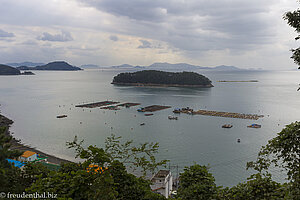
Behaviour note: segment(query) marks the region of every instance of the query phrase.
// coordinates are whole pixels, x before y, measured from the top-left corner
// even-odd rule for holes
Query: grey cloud
[[[38,40],[56,42],[61,42],[72,41],[73,39],[70,32],[65,31],[61,31],[61,34],[55,34],[53,35],[49,33],[45,32],[41,36],[37,37]]]
[[[0,37],[4,38],[11,37],[15,37],[14,33],[7,32],[1,29],[0,30]]]
[[[243,50],[248,50],[258,45],[271,43],[275,40],[274,19],[268,17],[271,6],[274,6],[279,1],[271,0],[267,1],[255,0],[250,1],[236,0],[231,0],[227,1],[221,0],[210,1],[204,0],[163,0],[165,1],[155,0],[150,1],[144,0],[103,0],[99,1],[91,0],[80,1],[88,5],[94,7],[101,11],[109,13],[116,16],[122,20],[123,24],[118,24],[118,28],[123,33],[140,37],[144,37],[162,41],[169,43],[173,47],[189,51],[199,51],[217,49]],[[151,46],[142,44],[139,48],[148,48]]]
[[[118,41],[120,39],[116,36],[114,35],[112,35],[108,38],[113,41]]]
[[[152,48],[152,46],[150,42],[146,40],[141,40],[139,41],[143,44],[141,45],[139,45],[138,48]]]

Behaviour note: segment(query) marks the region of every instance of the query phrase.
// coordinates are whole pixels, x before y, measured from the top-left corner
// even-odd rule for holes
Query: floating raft
[[[153,112],[166,109],[171,108],[171,106],[166,106],[156,105],[153,105],[145,107],[137,110],[140,112]]]
[[[142,105],[139,103],[125,103],[117,105],[118,106],[124,107],[128,108],[133,106]]]
[[[77,105],[74,107],[81,107],[90,108],[94,108],[104,106],[106,106],[119,103],[120,102],[108,101],[103,101],[101,102],[91,103],[87,104]]]
[[[221,117],[236,118],[245,119],[258,120],[260,118],[264,117],[264,115],[250,114],[235,113],[231,112],[224,112],[216,111],[202,110],[194,111],[191,109],[181,110],[177,111],[177,112],[189,114],[197,114],[201,115],[216,116]]]
[[[198,114],[202,115],[217,116],[221,117],[236,118],[245,119],[258,120],[259,118],[264,117],[263,115],[251,114],[234,113],[230,112],[223,112],[215,111],[201,110],[197,110],[199,111],[195,111],[191,114]]]

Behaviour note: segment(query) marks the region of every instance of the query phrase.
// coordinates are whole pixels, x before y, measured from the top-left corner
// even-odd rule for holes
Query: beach
[[[5,133],[8,136],[12,136],[11,144],[11,145],[10,149],[14,150],[27,151],[31,151],[36,152],[36,153],[41,155],[42,156],[48,157],[47,160],[49,163],[61,165],[60,164],[71,162],[67,160],[59,158],[55,156],[48,154],[36,149],[26,145],[22,144],[18,139],[14,138],[11,134],[9,130],[10,126],[13,124],[13,120],[9,119],[6,117],[0,114],[0,127],[2,126],[7,127],[7,129]]]

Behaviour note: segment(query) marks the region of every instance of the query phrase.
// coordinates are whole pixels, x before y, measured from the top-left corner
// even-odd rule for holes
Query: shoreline
[[[208,85],[188,85],[172,84],[162,84],[146,83],[125,83],[117,82],[113,82],[110,84],[117,85],[127,86],[131,86],[148,87],[146,86],[155,87],[177,87],[194,88],[208,88],[215,87],[212,84]]]
[[[13,120],[9,119],[6,117],[0,114],[0,126],[8,127],[5,133],[4,134],[12,137],[11,144],[11,148],[9,148],[13,150],[28,151],[26,150],[35,152],[38,154],[48,157],[47,160],[49,163],[56,164],[60,165],[60,164],[72,162],[73,161],[71,161],[54,156],[43,152],[34,148],[21,143],[19,139],[14,138],[14,136],[10,134],[10,130],[9,129],[11,125],[12,124],[14,123]]]

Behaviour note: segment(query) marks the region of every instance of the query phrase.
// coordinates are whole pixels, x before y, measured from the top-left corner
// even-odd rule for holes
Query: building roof
[[[26,158],[27,158],[37,153],[30,151],[26,151],[20,156]]]
[[[20,168],[24,166],[25,164],[19,161],[18,161],[11,159],[6,159],[8,162],[12,164],[16,167]]]
[[[152,179],[159,178],[164,178],[168,176],[170,172],[169,170],[158,170],[160,171],[156,174],[155,175]]]

